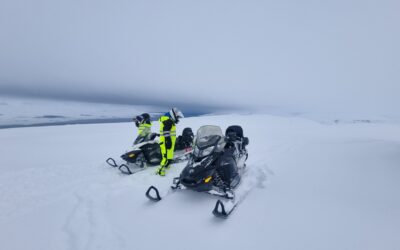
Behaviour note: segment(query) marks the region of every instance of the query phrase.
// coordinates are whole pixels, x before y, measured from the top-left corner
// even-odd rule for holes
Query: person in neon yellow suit
[[[172,108],[169,112],[160,117],[159,121],[160,125],[160,147],[162,156],[162,160],[159,167],[156,172],[159,176],[165,176],[165,171],[169,168],[173,158],[176,138],[176,125],[179,121],[180,118],[184,118],[183,114],[180,110],[176,108]]]
[[[144,113],[138,116],[137,116],[133,119],[137,128],[138,128],[138,135],[133,144],[135,144],[134,145],[145,141],[148,140],[151,133],[151,125],[152,127],[150,115],[148,113]]]

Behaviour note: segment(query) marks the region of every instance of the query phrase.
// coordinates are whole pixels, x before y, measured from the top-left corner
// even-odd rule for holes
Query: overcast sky
[[[198,108],[228,107],[261,108],[271,105],[289,107],[295,109],[317,109],[331,111],[349,111],[388,114],[399,114],[400,97],[400,0],[378,0],[282,0],[278,1],[258,0],[203,0],[199,1],[173,0],[0,0],[0,93],[94,101],[183,106]]]

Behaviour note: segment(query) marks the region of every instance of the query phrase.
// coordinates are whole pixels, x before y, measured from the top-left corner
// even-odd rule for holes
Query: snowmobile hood
[[[196,168],[186,167],[182,172],[180,176],[180,183],[184,185],[187,188],[192,189],[198,191],[205,191],[210,190],[212,186],[212,182],[205,182],[204,180],[212,176],[214,169]]]

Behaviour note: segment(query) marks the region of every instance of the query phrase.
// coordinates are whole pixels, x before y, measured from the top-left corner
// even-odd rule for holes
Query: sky
[[[400,0],[329,0],[325,1],[309,0],[302,1],[292,0],[275,1],[263,0],[205,0],[201,1],[181,0],[34,0],[0,0],[0,94],[7,95],[112,103],[174,106],[199,110],[235,109],[248,110],[262,110],[268,107],[285,107],[294,111],[315,110],[326,112],[353,112],[390,115],[399,115],[400,97]]]

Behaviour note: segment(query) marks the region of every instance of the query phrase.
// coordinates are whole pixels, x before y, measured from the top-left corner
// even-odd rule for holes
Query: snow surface
[[[0,96],[0,128],[2,127],[23,125],[54,124],[58,124],[70,122],[79,123],[93,121],[106,120],[110,121],[123,119],[127,120],[143,112],[158,112],[165,109],[157,106],[133,105],[106,104],[102,103],[92,103],[72,101],[66,101],[20,97]]]
[[[215,218],[211,212],[217,199],[204,194],[180,191],[169,195],[159,203],[152,203],[145,198],[144,193],[149,185],[155,185],[161,189],[162,195],[166,193],[173,177],[178,175],[184,164],[175,164],[165,177],[156,176],[153,168],[131,176],[121,175],[118,170],[108,167],[104,162],[108,156],[117,157],[129,147],[137,134],[132,123],[75,125],[9,129],[0,130],[0,249],[14,250],[93,249],[303,249],[400,250],[400,125],[384,123],[325,124],[298,117],[284,117],[264,115],[224,115],[186,118],[178,126],[178,132],[189,126],[195,131],[203,124],[220,125],[224,130],[228,125],[239,124],[243,126],[245,135],[250,138],[248,168],[244,184],[253,188],[238,209],[226,220]]]

